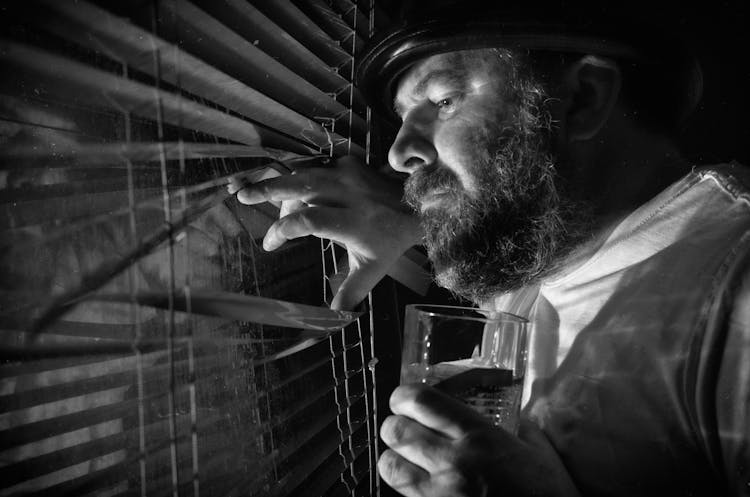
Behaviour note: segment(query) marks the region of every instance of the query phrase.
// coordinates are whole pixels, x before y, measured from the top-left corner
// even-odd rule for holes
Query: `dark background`
[[[701,163],[710,163],[735,159],[746,165],[750,164],[750,124],[747,117],[750,112],[750,99],[747,94],[750,89],[750,68],[748,50],[750,46],[748,1],[733,1],[712,4],[704,3],[702,7],[692,7],[686,18],[687,31],[694,33],[701,47],[699,55],[704,74],[704,92],[703,99],[682,137],[681,143],[686,154]]]

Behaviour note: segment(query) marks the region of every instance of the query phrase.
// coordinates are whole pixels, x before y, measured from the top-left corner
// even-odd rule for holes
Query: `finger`
[[[238,200],[243,203],[251,205],[267,201],[277,201],[298,200],[309,204],[328,205],[342,205],[343,199],[352,200],[348,189],[342,188],[335,175],[332,171],[320,169],[311,169],[300,172],[269,179],[250,185],[238,192]]]
[[[296,200],[289,200],[281,202],[280,206],[279,219],[307,207],[306,203]]]
[[[340,286],[339,289],[331,303],[331,308],[339,310],[353,310],[360,302],[366,298],[368,294],[383,277],[389,269],[389,264],[379,261],[371,261],[368,263],[362,263],[350,269],[349,273]]]
[[[380,432],[382,440],[393,450],[408,461],[424,469],[430,473],[434,473],[451,469],[451,455],[453,451],[452,443],[444,436],[432,430],[405,416],[389,416],[382,424]]]
[[[343,243],[347,242],[345,233],[351,230],[351,221],[346,214],[343,209],[328,207],[309,207],[288,215],[275,222],[269,229],[263,241],[263,249],[271,252],[290,240],[310,235],[332,239]]]
[[[333,163],[334,167],[339,172],[339,176],[343,182],[348,182],[349,180],[358,181],[365,180],[374,177],[382,177],[374,168],[365,164],[360,157],[352,155],[347,155],[336,159]]]
[[[425,470],[407,460],[392,450],[385,450],[381,455],[377,463],[378,471],[382,479],[395,490],[407,497],[417,497],[431,495],[423,491],[429,487],[430,476]]]
[[[393,413],[409,417],[429,428],[454,439],[462,438],[468,433],[476,429],[485,428],[489,425],[489,421],[457,399],[426,385],[414,384],[416,385],[402,385],[395,389],[390,398],[390,406]]]
[[[397,206],[402,205],[401,199],[403,192],[403,179],[398,179],[378,171],[374,168],[364,165],[360,159],[354,156],[345,156],[336,160],[334,164],[339,174],[339,181],[343,184],[351,187],[356,190],[362,188],[366,190],[371,194],[379,198],[381,202],[391,205]]]
[[[247,205],[255,205],[261,203],[268,202],[275,206],[275,207],[280,208],[282,202],[275,201],[265,200],[256,196],[253,196],[248,193],[247,187],[243,187],[243,189],[239,190],[236,195],[237,200],[242,204]]]
[[[263,180],[280,176],[282,174],[275,169],[268,167],[247,171],[244,171],[233,176],[229,177],[227,188],[229,194],[234,194],[251,184],[259,182]]]
[[[246,186],[243,181],[238,178],[230,177],[227,186],[227,190],[230,195],[233,195],[239,191]]]

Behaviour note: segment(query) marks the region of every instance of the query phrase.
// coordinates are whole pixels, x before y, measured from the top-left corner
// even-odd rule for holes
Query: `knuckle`
[[[312,171],[308,171],[303,175],[299,175],[297,178],[297,185],[298,189],[302,194],[306,193],[308,194],[312,192],[317,191],[319,186],[319,181],[316,173]]]
[[[459,470],[463,465],[463,455],[460,451],[453,448],[446,448],[448,449],[439,451],[439,457],[441,461],[443,466],[448,469],[452,472]]]
[[[411,394],[412,402],[416,404],[424,404],[428,402],[432,396],[432,390],[425,385],[419,384],[421,385],[414,385]]]
[[[399,413],[403,411],[407,412],[412,410],[416,407],[428,402],[431,396],[432,392],[431,388],[426,385],[420,384],[409,384],[407,385],[402,385],[396,388],[391,395],[389,404],[392,411]]]
[[[322,168],[311,168],[298,175],[297,178],[302,189],[309,191],[317,191],[327,184],[329,184],[333,179],[330,171]]]
[[[458,471],[447,471],[440,475],[440,480],[439,487],[449,491],[449,494],[456,497],[475,495],[485,495],[485,493],[480,491],[477,487],[480,487],[474,479],[463,473]]]
[[[463,454],[472,455],[473,457],[484,458],[493,454],[496,450],[494,433],[486,430],[474,430],[464,434],[466,435],[456,442],[456,452]]]
[[[304,209],[297,212],[296,215],[297,220],[298,220],[308,233],[312,233],[318,231],[319,227],[319,222],[316,215],[314,213],[313,209]]]
[[[284,217],[293,214],[301,210],[305,206],[301,202],[294,200],[286,200],[281,202],[279,216]]]
[[[381,427],[381,437],[386,444],[390,445],[397,444],[403,441],[404,439],[407,428],[407,424],[404,418],[400,416],[389,416],[383,423]]]
[[[246,186],[247,188],[251,188],[259,192],[265,193],[268,187],[274,183],[275,178],[270,179],[262,179],[254,181],[250,180]]]
[[[294,222],[291,216],[284,216],[276,221],[269,229],[266,236],[272,236],[278,238],[287,239],[292,236],[295,229]]]
[[[268,232],[274,232],[283,233],[288,230],[290,222],[290,216],[286,215],[279,218],[269,227]]]
[[[378,471],[383,480],[393,488],[404,495],[434,495],[428,489],[431,483],[429,478],[425,479],[417,469],[400,456],[395,451],[389,450],[385,450],[381,455],[377,463]]]
[[[394,451],[390,450],[385,450],[381,455],[377,464],[378,470],[382,478],[387,482],[393,482],[399,479],[400,465],[398,457]]]

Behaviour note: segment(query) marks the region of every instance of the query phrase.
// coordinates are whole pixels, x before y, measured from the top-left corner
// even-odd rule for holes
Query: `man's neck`
[[[649,200],[690,171],[691,167],[683,158],[675,142],[663,134],[650,131],[632,120],[623,118],[615,118],[586,149],[581,158],[583,165],[579,172],[583,174],[582,181],[585,189],[584,194],[595,205],[595,214],[604,218],[620,217],[634,210]]]
[[[683,159],[679,151],[672,141],[664,137],[635,127],[630,122],[620,122],[608,129],[598,142],[581,149],[579,157],[571,157],[582,165],[576,168],[583,189],[579,192],[592,207],[593,220],[589,237],[561,256],[547,277],[557,278],[574,271],[591,258],[602,246],[616,227],[627,217],[691,170],[691,165]]]

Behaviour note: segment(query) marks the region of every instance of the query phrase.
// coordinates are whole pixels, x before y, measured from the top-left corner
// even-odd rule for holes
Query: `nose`
[[[388,159],[391,167],[398,171],[411,174],[420,167],[433,164],[437,158],[437,152],[434,146],[432,128],[425,120],[416,115],[407,115],[388,153]]]

